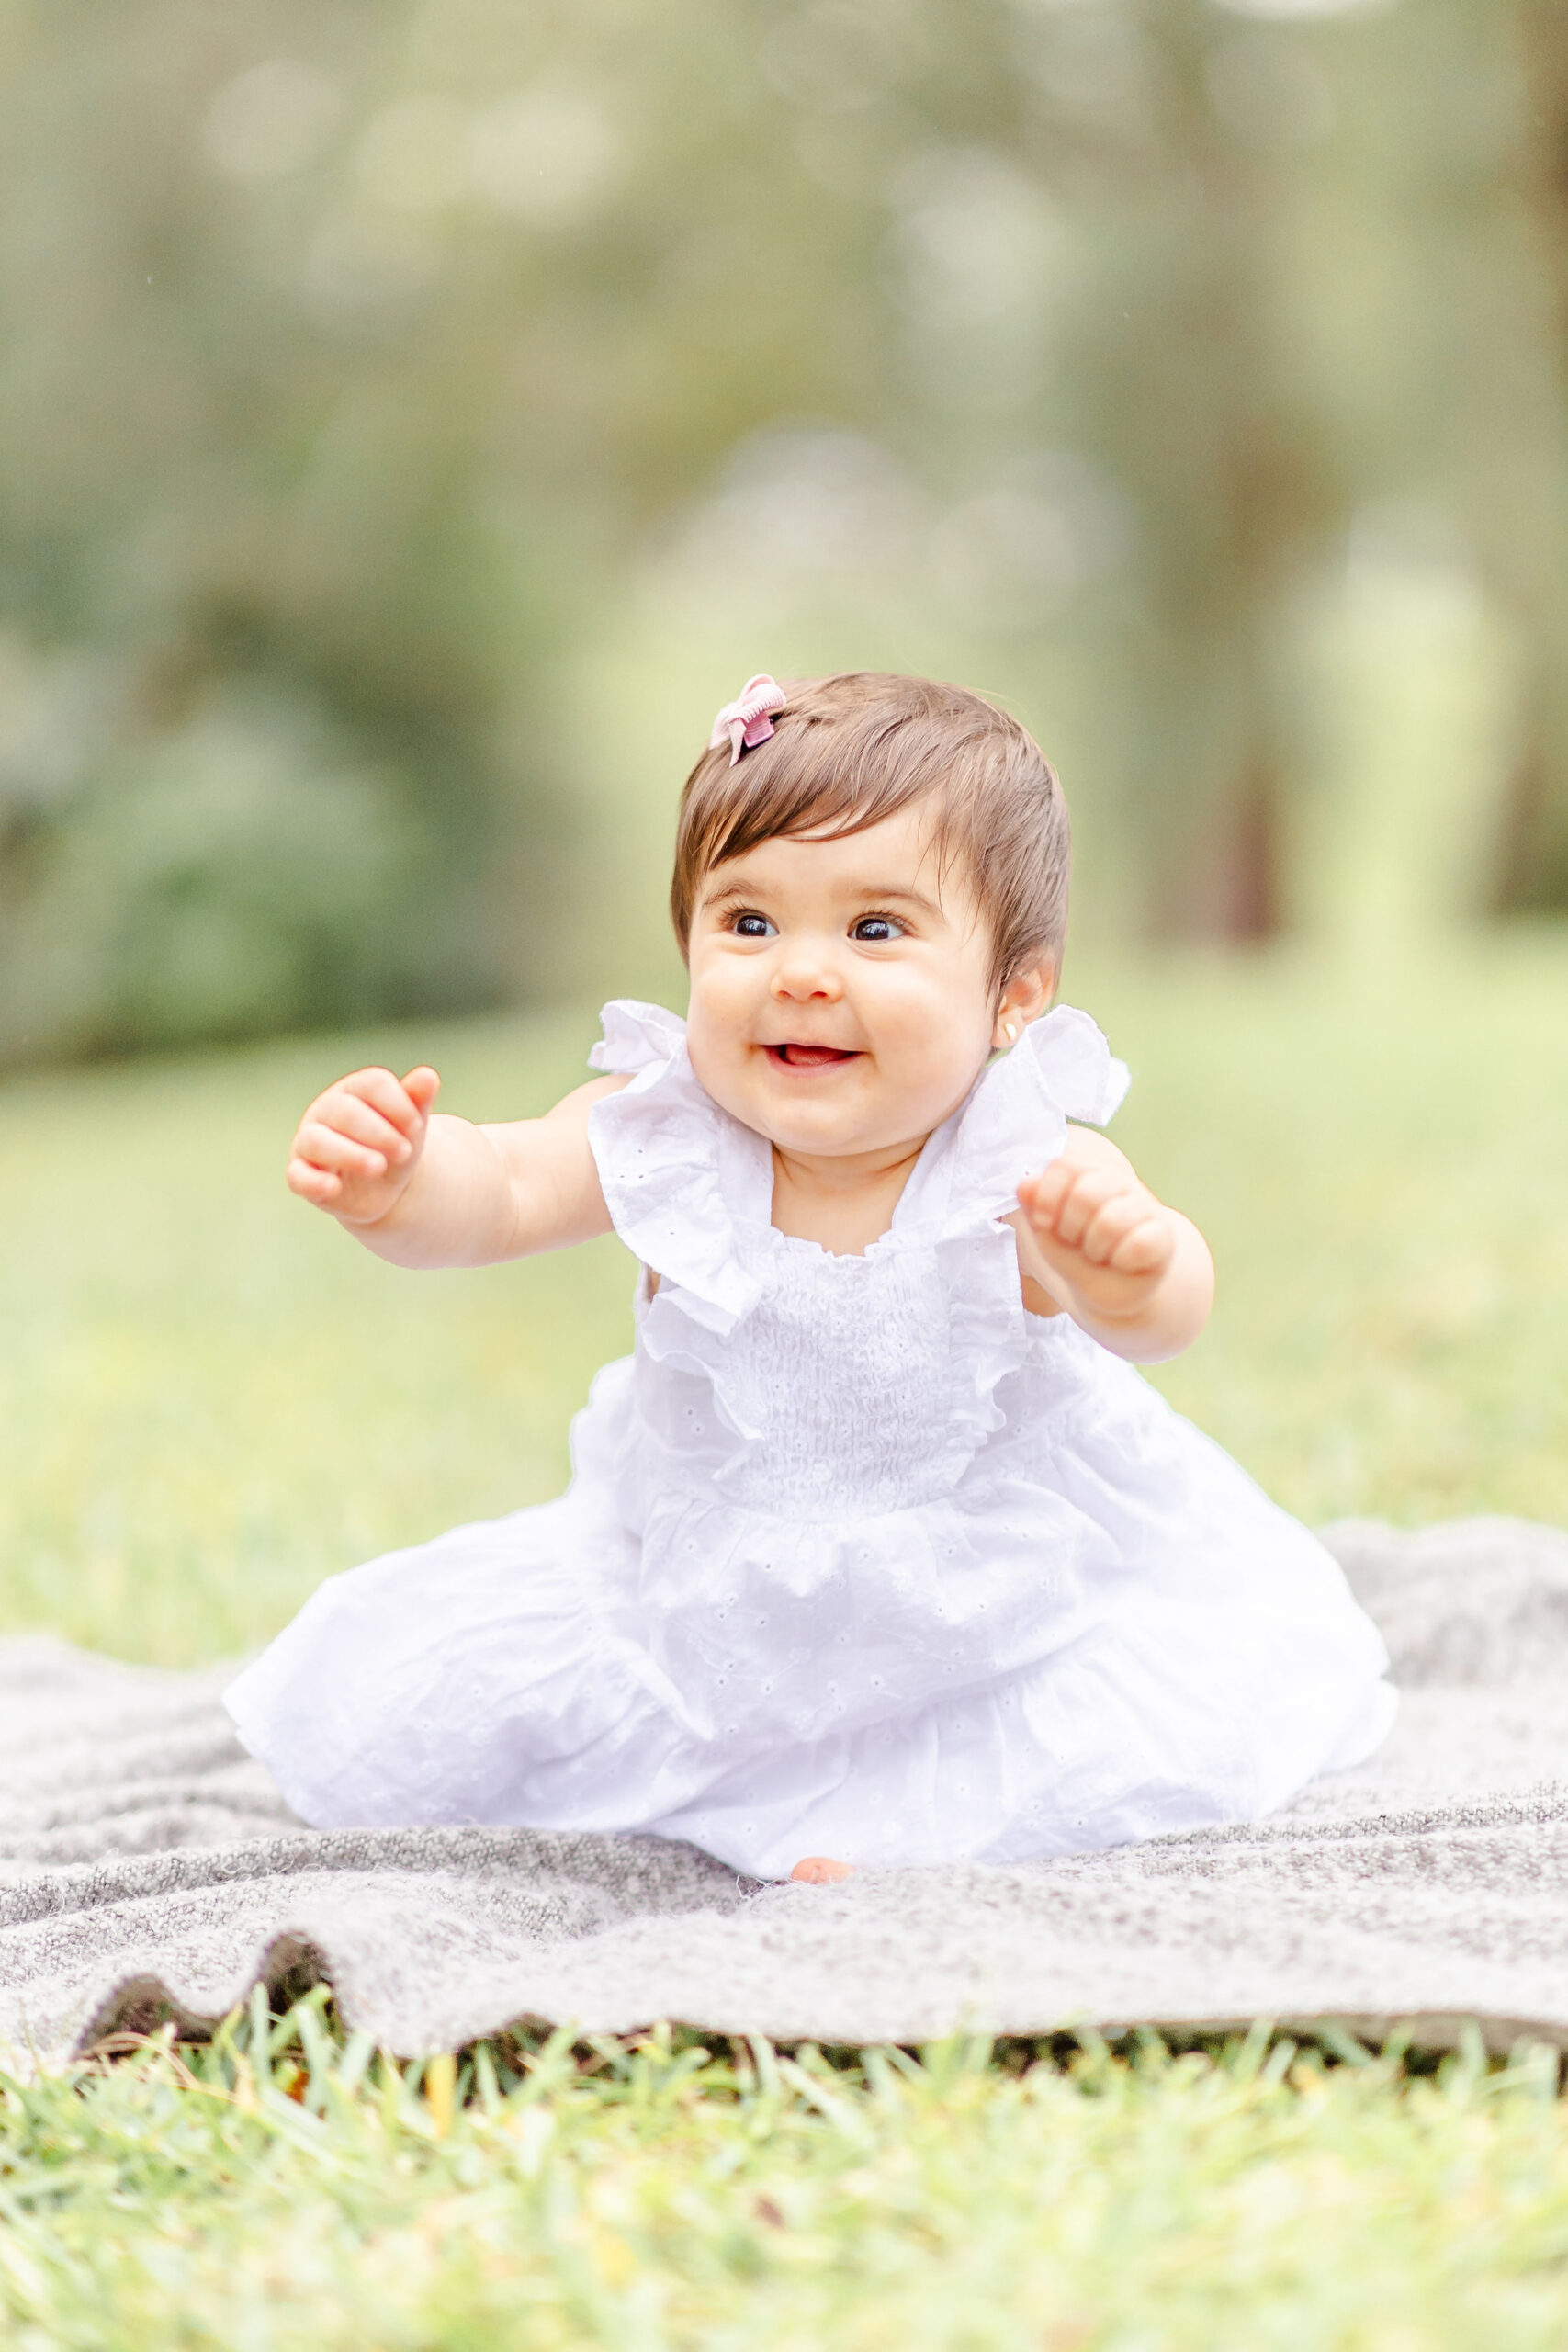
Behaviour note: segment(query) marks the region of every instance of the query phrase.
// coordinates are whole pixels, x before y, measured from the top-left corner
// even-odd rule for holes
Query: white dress
[[[867,1865],[1021,1861],[1268,1814],[1318,1772],[1359,1762],[1384,1736],[1395,1710],[1383,1645],[1325,1550],[1127,1365],[1071,1323],[1024,1310],[1009,1211],[1018,1182],[1060,1151],[1066,1115],[1104,1122],[1126,1086],[1092,1021],[1066,1007],[1032,1025],[926,1146],[886,1233],[862,1256],[837,1256],[773,1227],[771,1147],[716,1107],[694,1077],[680,1020],[659,1007],[612,1003],[595,1065],[636,1076],[591,1113],[590,1137],[615,1229],[660,1282],[639,1283],[635,1354],[604,1368],[572,1429],[573,1481],[559,1499],[451,1532],[331,1578],[226,1695],[241,1737],[313,1826],[490,1823],[687,1838],[746,1873],[774,1878],[817,1852]]]

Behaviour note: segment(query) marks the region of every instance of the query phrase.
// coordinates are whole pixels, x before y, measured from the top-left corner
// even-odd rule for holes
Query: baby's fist
[[[1176,1243],[1173,1217],[1123,1160],[1085,1164],[1067,1152],[1019,1187],[1019,1200],[1037,1245],[1050,1267],[1085,1304],[1101,1315],[1113,1316],[1137,1314],[1172,1262]]]
[[[433,1069],[421,1065],[400,1080],[386,1069],[366,1069],[336,1081],[310,1105],[294,1137],[288,1170],[288,1185],[297,1195],[349,1224],[374,1225],[391,1210],[412,1179],[423,1148],[430,1113],[439,1089],[440,1080]]]

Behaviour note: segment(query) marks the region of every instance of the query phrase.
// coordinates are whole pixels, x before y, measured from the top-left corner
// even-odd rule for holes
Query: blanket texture
[[[1023,1868],[865,1871],[840,1887],[753,1886],[693,1849],[654,1839],[470,1828],[311,1832],[294,1820],[263,1771],[239,1750],[218,1701],[227,1670],[182,1674],[131,1668],[35,1637],[0,1642],[0,2052],[23,2067],[62,2058],[117,2027],[170,2014],[193,2029],[221,2017],[260,1978],[276,1986],[329,1977],[346,2021],[404,2057],[449,2049],[524,2018],[621,2032],[666,2018],[708,2030],[836,2042],[919,2041],[959,2030],[1035,2035],[1061,2028],[1213,2030],[1261,2017],[1301,2023],[1331,2018],[1372,2037],[1408,2022],[1418,2044],[1443,2045],[1472,2018],[1496,2049],[1527,2034],[1568,2047],[1568,1535],[1495,1518],[1403,1532],[1371,1522],[1341,1522],[1326,1537],[1386,1635],[1404,1697],[1394,1735],[1369,1765],[1320,1782],[1270,1820]]]

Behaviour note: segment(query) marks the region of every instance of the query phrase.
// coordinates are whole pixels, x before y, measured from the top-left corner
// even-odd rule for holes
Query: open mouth
[[[819,1045],[785,1042],[766,1046],[769,1057],[781,1066],[799,1069],[818,1069],[838,1065],[858,1057],[857,1051]]]

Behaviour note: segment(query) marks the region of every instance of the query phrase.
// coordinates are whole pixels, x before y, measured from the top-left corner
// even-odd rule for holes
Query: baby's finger
[[[1058,1209],[1054,1223],[1057,1239],[1069,1248],[1081,1249],[1085,1234],[1108,1200],[1120,1189],[1121,1179],[1108,1170],[1080,1170],[1071,1189]]]
[[[401,1082],[402,1090],[422,1117],[427,1117],[440,1091],[441,1080],[437,1072],[431,1067],[422,1065],[408,1072]]]
[[[335,1174],[377,1178],[387,1174],[387,1159],[379,1150],[369,1148],[318,1121],[306,1120],[295,1139],[294,1157]]]
[[[1082,1172],[1065,1159],[1057,1159],[1034,1176],[1025,1179],[1019,1188],[1020,1202],[1033,1224],[1053,1230],[1062,1206]]]
[[[1115,1250],[1125,1236],[1150,1215],[1149,1200],[1139,1186],[1118,1191],[1103,1203],[1090,1218],[1078,1243],[1083,1255],[1096,1264],[1111,1263]]]
[[[1038,1173],[1025,1178],[1018,1186],[1018,1198],[1021,1205],[1033,1223],[1050,1220],[1065,1187],[1066,1179],[1060,1163],[1055,1161]]]
[[[371,1067],[338,1082],[321,1100],[322,1104],[335,1103],[345,1097],[369,1105],[404,1136],[413,1140],[423,1126],[423,1107],[411,1096],[400,1080],[389,1069]]]
[[[1164,1271],[1172,1255],[1172,1243],[1169,1230],[1164,1219],[1155,1216],[1145,1216],[1136,1224],[1118,1242],[1108,1261],[1111,1271],[1131,1274],[1145,1274]]]
[[[285,1176],[288,1188],[298,1196],[315,1205],[329,1206],[341,1197],[344,1190],[343,1180],[336,1174],[297,1157],[290,1159]]]
[[[413,1148],[404,1131],[362,1098],[340,1090],[323,1100],[317,1114],[320,1125],[381,1153],[388,1165],[400,1165],[410,1157]]]

